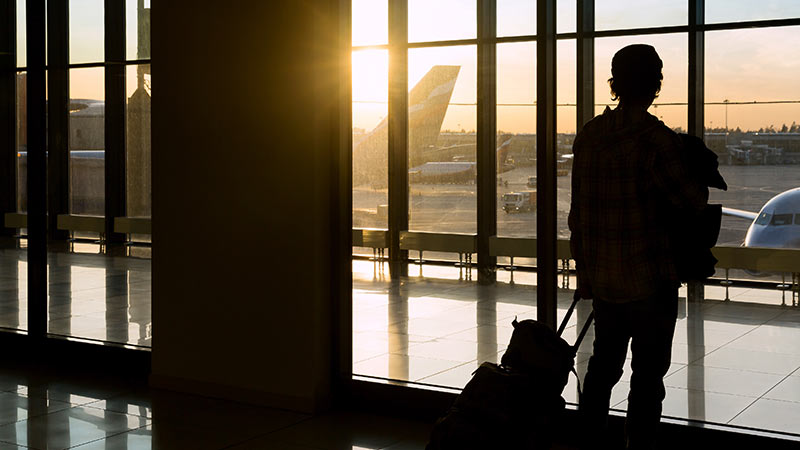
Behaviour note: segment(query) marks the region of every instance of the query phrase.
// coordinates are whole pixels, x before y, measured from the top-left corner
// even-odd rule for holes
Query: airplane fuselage
[[[784,192],[772,198],[763,206],[758,215],[749,228],[744,243],[745,247],[790,248],[800,249],[800,187]]]

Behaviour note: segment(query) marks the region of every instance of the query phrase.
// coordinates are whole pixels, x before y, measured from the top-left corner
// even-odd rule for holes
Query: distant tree
[[[800,128],[794,120],[790,128],[790,132],[794,133],[796,132],[800,132]]]
[[[785,123],[784,123],[781,128],[780,131],[782,133],[786,133],[790,130],[789,129]]]

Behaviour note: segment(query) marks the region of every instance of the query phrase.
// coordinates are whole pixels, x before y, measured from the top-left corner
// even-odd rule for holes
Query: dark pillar
[[[496,45],[494,40],[496,36],[496,0],[478,0],[478,22],[477,127],[477,180],[478,280],[480,284],[493,284],[496,280],[496,257],[490,256],[490,237],[497,235],[497,203],[496,195],[497,175],[496,88]]]
[[[556,325],[557,288],[556,227],[556,47],[556,0],[539,0],[537,7],[537,310],[538,320],[554,329]]]
[[[400,249],[399,242],[400,232],[408,230],[409,217],[408,178],[408,55],[407,46],[408,26],[408,9],[407,0],[389,0],[389,74],[388,137],[389,217],[390,273],[392,277],[407,275],[407,260],[408,252]]]
[[[114,233],[114,218],[127,216],[126,193],[126,89],[125,68],[126,50],[125,33],[119,30],[126,30],[125,15],[125,3],[114,0],[105,0],[105,88],[105,217],[106,239],[109,245],[124,242],[126,238],[124,234]]]
[[[28,325],[29,335],[36,338],[44,337],[47,330],[47,186],[46,132],[47,128],[45,55],[46,9],[44,0],[27,0],[26,18],[27,40],[27,105],[28,123],[27,134],[28,149],[27,164],[28,217]]]
[[[332,335],[336,339],[331,339],[332,371],[334,403],[346,404],[349,397],[347,391],[352,379],[352,332],[353,328],[352,319],[352,225],[352,119],[351,44],[351,0],[339,0],[337,4],[338,8],[338,42],[334,42],[330,51],[331,65],[338,68],[337,89],[338,97],[331,107],[333,120],[332,127],[335,131],[335,137],[338,141],[337,151],[331,164],[332,172],[331,204],[337,215],[331,228],[332,256],[331,266],[335,269],[332,275],[334,298],[332,320]]]
[[[0,221],[6,212],[15,212],[17,208],[16,202],[17,190],[16,161],[16,82],[16,0],[0,0],[0,147]],[[6,228],[0,223],[0,236],[12,236],[16,230]]]
[[[704,23],[704,0],[691,0],[689,4],[689,27],[690,25],[688,55],[689,59],[688,88],[688,134],[703,138],[704,131],[704,33],[701,28]],[[704,286],[702,282],[689,282],[687,288],[687,299],[693,301],[704,300]]]
[[[577,126],[576,131],[580,131],[585,124],[595,116],[594,80],[594,0],[577,0],[577,100]]]
[[[68,15],[69,1],[48,2],[47,15],[47,30],[48,34],[47,51],[47,86],[48,90],[47,109],[47,213],[48,238],[54,240],[67,240],[68,232],[57,230],[57,215],[70,213],[69,130],[69,73],[68,69],[69,57],[69,26]]]

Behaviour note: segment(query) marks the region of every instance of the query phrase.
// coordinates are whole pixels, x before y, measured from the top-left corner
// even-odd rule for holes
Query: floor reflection
[[[499,273],[500,282],[491,286],[479,286],[453,266],[411,265],[408,277],[393,280],[379,262],[355,261],[353,265],[353,374],[456,388],[462,388],[482,361],[499,362],[512,333],[512,319],[536,318],[535,274],[516,271],[512,285],[508,271]],[[800,308],[780,305],[780,292],[759,291],[751,303],[745,303],[747,290],[733,291],[738,301],[726,302],[714,299],[725,293],[723,288],[708,287],[705,295],[711,299],[698,303],[681,302],[673,346],[672,364],[666,377],[667,397],[664,403],[664,416],[757,428],[800,435]],[[625,411],[631,363],[627,360],[623,378],[612,394],[612,408]],[[565,332],[565,339],[572,343],[590,311],[590,302],[582,302]],[[581,379],[585,374],[593,340],[591,329],[576,358],[577,371]],[[559,293],[559,321],[571,302],[572,291],[563,288]],[[568,402],[576,403],[578,385],[573,376],[563,395]]]
[[[151,262],[149,258],[142,258],[96,254],[65,253],[51,252],[48,256],[48,331],[52,334],[150,347],[152,339],[151,302]],[[27,330],[28,307],[27,300],[27,252],[23,249],[1,249],[0,254],[0,327]]]

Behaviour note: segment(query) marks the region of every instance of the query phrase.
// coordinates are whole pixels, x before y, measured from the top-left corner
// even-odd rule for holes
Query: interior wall
[[[308,0],[300,2],[172,0],[153,2],[152,19],[153,98],[152,103],[153,229],[153,314],[152,383],[157,386],[251,401],[298,410],[316,410],[329,401],[332,347],[331,310],[334,300],[331,271],[334,212],[330,192],[337,158],[335,103],[338,71],[330,69],[337,59],[331,48],[338,37],[335,0]]]

